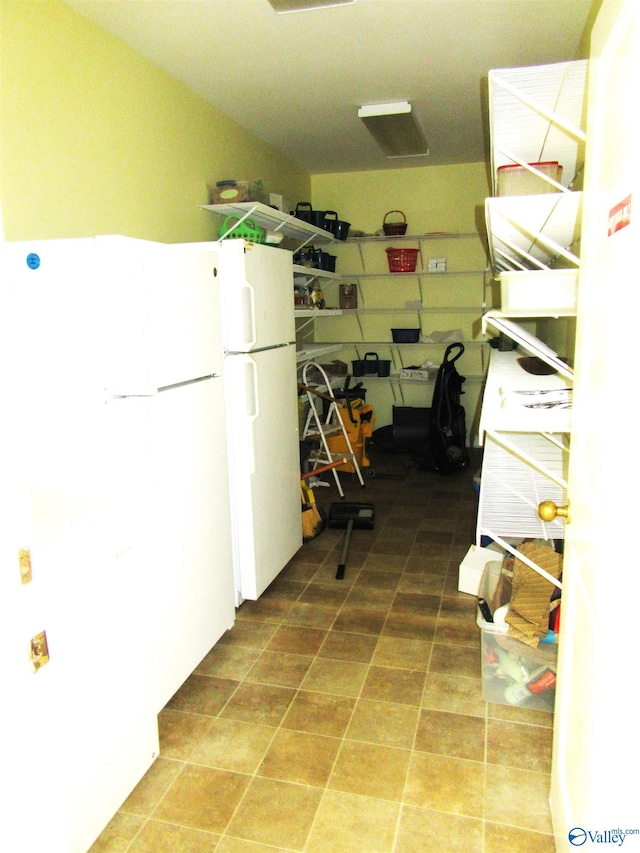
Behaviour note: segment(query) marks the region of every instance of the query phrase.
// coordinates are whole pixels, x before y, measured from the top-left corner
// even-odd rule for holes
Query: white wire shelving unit
[[[489,71],[489,120],[490,128],[492,196],[484,202],[491,272],[499,282],[501,273],[535,271],[535,275],[548,276],[549,271],[560,268],[579,269],[582,204],[581,186],[585,145],[587,60],[532,67]],[[484,453],[476,538],[488,537],[512,551],[512,541],[524,538],[564,539],[564,523],[559,519],[545,523],[538,517],[538,505],[543,499],[566,504],[573,372],[551,349],[506,313],[494,309],[483,316],[483,331],[489,326],[517,342],[519,350],[491,353],[480,427]],[[521,166],[549,183],[548,192],[523,196],[498,196],[498,171],[502,166]],[[550,375],[532,375],[521,368],[520,359],[530,353],[551,368]],[[563,166],[561,180],[553,180],[532,164],[557,161]],[[523,404],[527,391],[537,391],[538,405]],[[569,402],[546,405],[545,401],[564,399]],[[538,310],[532,310],[531,317],[545,316]],[[526,318],[526,308],[516,313]]]

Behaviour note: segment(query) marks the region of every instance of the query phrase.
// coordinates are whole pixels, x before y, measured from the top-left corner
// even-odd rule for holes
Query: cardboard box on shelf
[[[336,359],[329,363],[319,365],[325,370],[328,375],[346,375],[348,372],[348,366],[346,363]]]

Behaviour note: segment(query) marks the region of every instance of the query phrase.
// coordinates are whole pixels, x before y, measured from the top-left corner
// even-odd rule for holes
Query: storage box
[[[246,181],[224,180],[216,183],[216,185],[210,188],[211,204],[227,204],[231,203],[252,201],[266,203],[268,195],[261,183]]]
[[[357,309],[357,286],[354,284],[339,284],[339,308],[345,310]]]
[[[430,409],[426,407],[400,406],[393,405],[392,410],[392,429],[393,447],[396,451],[411,452],[419,450],[427,445],[429,433]]]
[[[269,205],[286,214],[289,214],[292,209],[292,203],[281,194],[275,193],[269,193]]]
[[[485,548],[474,545],[471,545],[463,560],[459,566],[459,573],[458,590],[477,597],[485,566],[491,561],[501,561],[504,553],[496,544]]]
[[[348,364],[339,360],[334,360],[330,363],[325,363],[320,365],[328,375],[346,375],[348,372]]]
[[[402,368],[399,374],[401,379],[407,379],[423,381],[428,381],[435,380],[438,372],[438,368],[426,368],[422,369],[406,368]]]
[[[578,271],[573,269],[555,269],[553,270],[543,270],[502,272],[499,277],[501,289],[501,309],[504,313],[517,314],[523,316],[551,316],[555,314],[570,315],[577,313]]]
[[[520,165],[507,165],[497,168],[497,196],[525,195],[561,192],[543,178]],[[563,167],[556,161],[548,161],[528,164],[533,168],[560,183],[563,171]]]
[[[447,267],[446,258],[429,258],[427,268],[428,272],[435,273],[446,272]]]
[[[552,712],[554,708],[557,664],[557,647],[556,643],[540,642],[538,648],[533,648],[508,635],[508,624],[486,622],[478,610],[477,622],[481,632],[482,691],[483,701]],[[491,606],[501,571],[501,564],[497,562],[488,562],[484,569],[478,592]]]

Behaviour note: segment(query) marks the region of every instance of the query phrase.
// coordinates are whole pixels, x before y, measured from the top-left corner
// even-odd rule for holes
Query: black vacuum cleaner
[[[373,529],[375,525],[374,504],[368,503],[347,502],[345,503],[331,503],[330,508],[328,526],[332,528],[346,528],[346,533],[339,564],[337,570],[336,579],[344,579],[346,561],[352,529]]]

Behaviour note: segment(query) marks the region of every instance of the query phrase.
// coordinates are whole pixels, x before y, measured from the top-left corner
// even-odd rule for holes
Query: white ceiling
[[[357,0],[354,5],[277,15],[266,0],[67,0],[71,6],[157,64],[230,117],[311,173],[385,169],[395,166],[434,165],[479,161],[485,159],[486,115],[484,93],[488,69],[551,63],[579,58],[578,49],[594,0]],[[387,160],[356,115],[359,105],[409,100],[429,142],[430,154],[427,158]]]

